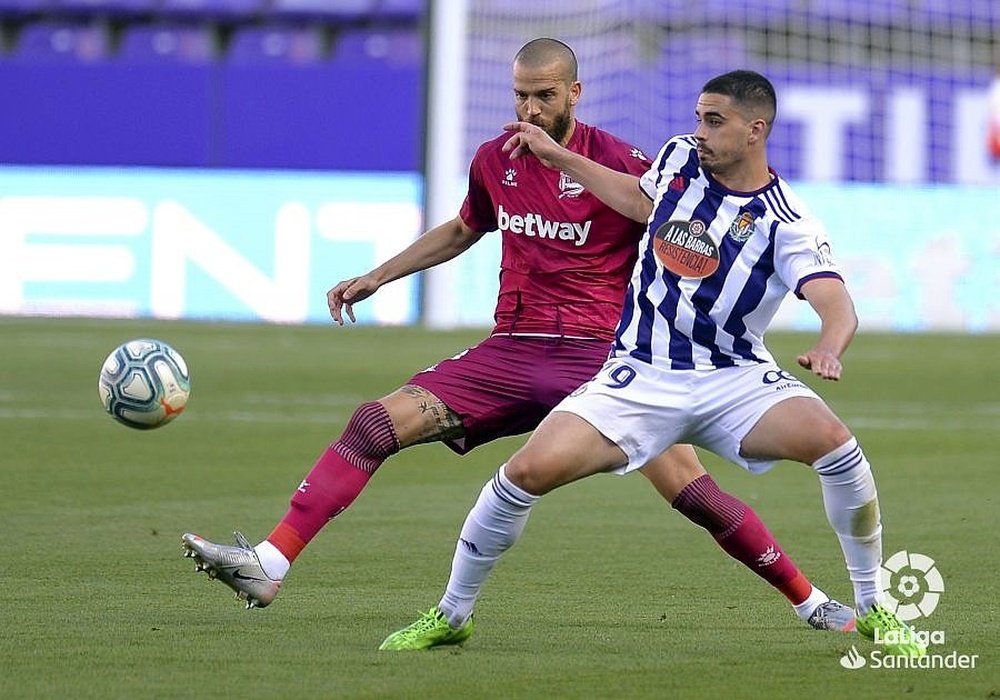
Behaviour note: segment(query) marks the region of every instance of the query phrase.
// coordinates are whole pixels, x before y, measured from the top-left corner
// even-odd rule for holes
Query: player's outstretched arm
[[[567,149],[558,144],[541,128],[526,122],[512,122],[504,125],[503,129],[513,133],[502,149],[513,159],[532,154],[548,167],[563,171],[609,206],[625,216],[639,222],[646,222],[652,210],[652,202],[640,190],[638,177],[614,170]]]
[[[815,310],[821,321],[820,335],[812,349],[798,356],[797,361],[803,367],[809,369],[816,375],[824,379],[839,380],[842,373],[841,357],[853,338],[858,325],[858,321],[852,298],[841,280],[833,278],[816,278],[805,283],[801,289],[801,293]]]
[[[344,325],[344,312],[354,322],[353,304],[369,298],[384,284],[434,266],[451,259],[462,253],[479,240],[484,234],[471,230],[460,217],[451,220],[429,230],[398,254],[364,275],[341,281],[327,292],[328,307],[333,320],[340,325]]]

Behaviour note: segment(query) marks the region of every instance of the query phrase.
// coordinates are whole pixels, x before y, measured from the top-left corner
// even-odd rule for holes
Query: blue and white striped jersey
[[[831,256],[825,229],[777,174],[766,187],[751,193],[729,191],[701,169],[693,136],[676,136],[664,145],[649,171],[640,179],[640,187],[653,201],[653,210],[643,237],[616,336],[612,357],[628,356],[666,369],[709,369],[774,361],[762,342],[766,330],[788,291],[798,294],[803,282],[816,277],[842,277]]]

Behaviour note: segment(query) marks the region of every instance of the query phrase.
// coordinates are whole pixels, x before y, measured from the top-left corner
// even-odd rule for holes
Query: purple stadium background
[[[157,166],[389,171],[415,171],[421,168],[426,0],[0,0],[3,40],[0,55],[0,89],[5,107],[0,113],[0,162],[10,164]],[[872,115],[845,125],[835,179],[866,182],[891,180],[882,146],[887,137],[888,104],[897,90],[915,90],[928,99],[920,130],[925,155],[919,181],[963,182],[956,168],[956,138],[980,139],[978,134],[956,135],[956,103],[963,92],[985,90],[993,74],[990,66],[976,65],[958,70],[948,63],[908,66],[904,72],[889,64],[859,71],[851,66],[788,64],[737,49],[717,52],[712,59],[697,65],[684,42],[674,42],[636,69],[644,74],[630,76],[632,86],[658,86],[666,95],[656,124],[632,117],[603,123],[647,149],[656,149],[666,135],[691,129],[690,98],[709,74],[734,67],[733,60],[768,73],[783,93],[796,86],[861,90]],[[934,31],[935,23],[971,27],[995,47],[1000,28],[1000,2],[923,0],[872,3],[849,0],[765,0],[751,16],[736,16],[717,0],[702,3],[697,12],[676,1],[640,2],[621,3],[651,13],[650,22],[685,28],[686,36],[699,37],[699,27],[690,27],[693,15],[721,30],[757,25],[762,31],[794,8],[801,23],[840,21],[888,30],[905,23],[910,31]],[[786,178],[809,178],[801,123],[779,120],[771,156]],[[691,61],[692,70],[678,78],[675,65]]]

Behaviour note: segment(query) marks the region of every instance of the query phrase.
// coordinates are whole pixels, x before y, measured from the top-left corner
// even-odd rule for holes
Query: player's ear
[[[767,122],[763,119],[756,119],[750,122],[750,128],[748,136],[748,144],[755,144],[764,140],[767,134]]]
[[[569,96],[570,105],[575,106],[579,100],[582,93],[582,83],[579,81],[575,81],[570,85]]]

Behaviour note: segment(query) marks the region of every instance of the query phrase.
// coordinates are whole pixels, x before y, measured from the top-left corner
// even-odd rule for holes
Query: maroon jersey
[[[613,340],[627,286],[636,258],[638,241],[646,227],[615,212],[560,171],[548,168],[532,155],[513,160],[500,148],[510,135],[506,133],[480,146],[470,167],[468,192],[460,212],[463,222],[477,232],[500,230],[502,237],[500,284],[493,333],[537,334]],[[615,170],[640,176],[648,170],[651,161],[638,149],[604,131],[578,121],[567,148]]]

